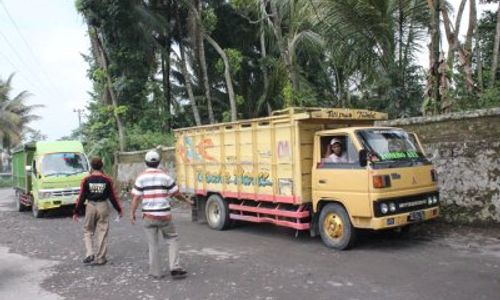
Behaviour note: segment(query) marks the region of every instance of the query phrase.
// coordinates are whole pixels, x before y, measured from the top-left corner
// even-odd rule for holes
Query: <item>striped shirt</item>
[[[142,211],[144,216],[161,217],[170,216],[171,212],[170,204],[168,198],[177,194],[179,190],[175,182],[171,177],[161,170],[154,168],[148,168],[141,174],[136,179],[132,193],[133,195],[142,197]]]

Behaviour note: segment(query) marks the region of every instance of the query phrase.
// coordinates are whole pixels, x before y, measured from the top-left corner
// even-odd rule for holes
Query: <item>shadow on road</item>
[[[421,225],[416,224],[409,232],[399,232],[392,230],[379,231],[365,230],[357,230],[357,242],[351,251],[362,250],[401,250],[421,244],[432,242],[433,236],[429,234],[429,224]],[[269,239],[294,242],[303,245],[319,245],[324,246],[319,236],[311,237],[308,231],[298,231],[288,228],[280,227],[270,224],[262,224],[238,222],[226,231],[248,235],[250,239]],[[206,226],[206,224],[198,224],[201,226]]]

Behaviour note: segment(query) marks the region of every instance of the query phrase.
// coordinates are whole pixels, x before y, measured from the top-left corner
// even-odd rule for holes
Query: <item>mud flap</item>
[[[198,196],[194,196],[192,199],[194,200],[194,205],[192,205],[192,222],[196,222],[201,224],[206,223],[205,208],[206,202],[206,198]]]
[[[313,215],[311,219],[311,225],[309,230],[310,232],[310,236],[313,237],[317,236],[319,235],[318,224],[319,214],[317,213],[313,213]]]

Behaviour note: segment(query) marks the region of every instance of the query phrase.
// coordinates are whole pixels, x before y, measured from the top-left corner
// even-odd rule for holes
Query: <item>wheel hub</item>
[[[332,213],[328,214],[324,221],[323,226],[325,234],[332,239],[338,239],[342,238],[344,225],[341,218],[336,214],[335,213]]]
[[[208,217],[211,224],[218,224],[220,217],[220,212],[217,203],[213,202],[209,204],[208,211]]]

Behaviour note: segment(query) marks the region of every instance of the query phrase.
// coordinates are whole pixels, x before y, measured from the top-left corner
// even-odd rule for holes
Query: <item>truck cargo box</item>
[[[35,143],[30,143],[21,146],[17,148],[13,151],[12,160],[12,167],[13,187],[18,190],[28,194],[31,190],[31,174],[27,174],[26,170],[26,166],[31,166],[36,148]]]
[[[179,129],[175,130],[176,142],[176,176],[181,192],[202,195],[217,193],[225,198],[246,199],[279,203],[302,204],[311,202],[311,177],[314,133],[320,130],[356,126],[370,126],[377,120],[387,119],[387,114],[363,110],[307,108],[291,108],[275,112],[269,117]]]

